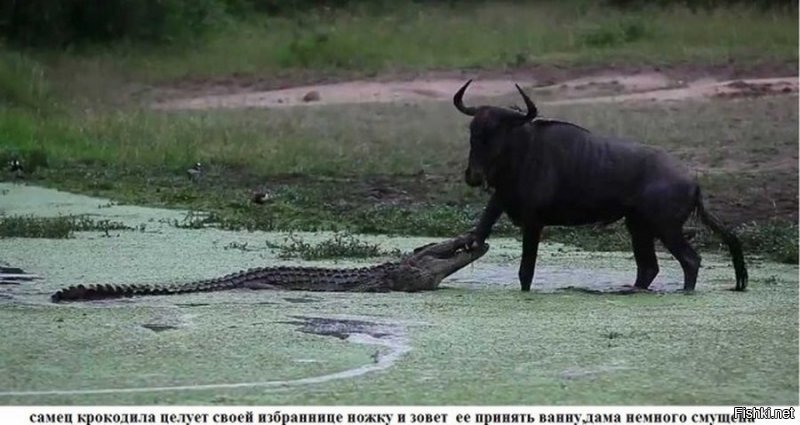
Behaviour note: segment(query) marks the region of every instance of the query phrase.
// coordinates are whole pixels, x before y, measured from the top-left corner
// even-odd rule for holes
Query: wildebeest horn
[[[466,115],[470,116],[474,116],[477,112],[477,108],[473,107],[468,107],[464,105],[463,100],[463,96],[465,91],[472,81],[471,78],[458,90],[454,96],[453,101],[454,105],[458,110]]]
[[[515,86],[521,95],[526,105],[527,109],[527,114],[523,117],[523,122],[529,121],[535,118],[538,114],[537,108],[533,102],[526,94],[519,85],[515,84]]]

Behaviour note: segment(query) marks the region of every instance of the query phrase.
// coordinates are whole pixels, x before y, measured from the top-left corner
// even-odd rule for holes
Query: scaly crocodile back
[[[255,268],[216,278],[166,285],[115,285],[111,284],[69,286],[54,293],[51,297],[52,302],[93,300],[128,297],[143,295],[164,295],[186,293],[229,290],[239,288],[300,290],[309,291],[356,291],[363,292],[391,290],[392,284],[387,272],[397,268],[399,263],[385,263],[377,266],[358,268],[271,267]]]

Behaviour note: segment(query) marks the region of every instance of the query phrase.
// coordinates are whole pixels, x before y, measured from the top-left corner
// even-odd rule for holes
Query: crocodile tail
[[[64,288],[51,295],[51,301],[55,303],[70,301],[85,301],[128,297],[146,295],[165,295],[194,292],[201,292],[225,290],[237,286],[236,281],[221,279],[205,280],[173,285],[121,285],[109,284],[85,285],[81,284]]]

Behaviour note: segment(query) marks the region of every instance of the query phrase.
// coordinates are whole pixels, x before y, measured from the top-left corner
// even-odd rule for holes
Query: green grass
[[[766,219],[742,224],[735,229],[744,249],[748,256],[760,256],[776,262],[788,264],[798,264],[798,223],[783,219]],[[631,249],[630,237],[622,222],[600,228],[595,228],[591,226],[583,227],[556,227],[546,229],[543,239],[576,246],[588,251],[625,251]],[[689,221],[692,230],[691,243],[696,246],[706,248],[716,248],[723,252],[728,252],[728,247],[722,243],[720,237],[698,223]]]
[[[39,218],[33,217],[0,217],[0,237],[5,237],[51,238],[60,239],[67,238],[71,236],[73,229],[73,222],[67,217]]]
[[[350,9],[312,10],[292,18],[257,16],[246,22],[238,22],[207,41],[188,48],[159,49],[117,46],[106,51],[97,50],[78,56],[58,57],[64,70],[73,73],[77,71],[100,77],[110,69],[120,74],[151,82],[190,77],[237,75],[270,75],[280,71],[309,70],[319,73],[342,71],[363,74],[385,71],[474,67],[487,68],[517,67],[529,64],[655,63],[706,62],[725,62],[729,60],[797,60],[797,20],[791,10],[761,10],[744,6],[693,12],[681,7],[618,10],[587,1],[526,3],[496,2],[454,6],[401,4],[383,11]]]
[[[797,223],[788,223],[776,220],[766,222],[756,223],[743,226],[740,230],[743,244],[755,252],[765,253],[769,259],[770,258],[774,261],[790,264],[798,264],[798,228]]]
[[[368,174],[460,173],[465,162],[468,147],[466,121],[448,102],[410,105],[344,105],[257,111],[252,110],[162,113],[143,110],[107,113],[76,111],[68,115],[44,117],[14,109],[0,113],[0,137],[9,141],[0,153],[44,151],[47,161],[66,163],[85,163],[132,170],[146,166],[151,173],[170,172],[185,178],[184,171],[197,160],[207,164],[209,179],[229,168],[239,168],[257,176],[298,173],[333,176]],[[795,148],[797,129],[792,127],[798,113],[796,97],[766,97],[740,102],[714,102],[687,102],[677,108],[670,104],[638,105],[586,105],[541,107],[546,115],[575,121],[597,133],[616,134],[667,148],[686,160],[709,163],[722,151],[728,163],[748,163],[754,156],[778,160]],[[497,104],[507,104],[506,99],[496,99]]]
[[[42,65],[19,53],[0,50],[0,107],[7,107],[13,105],[25,108],[36,109],[45,106],[49,98],[50,87],[44,76],[45,71]]]
[[[299,73],[301,77],[460,67],[504,68],[538,64],[716,63],[731,60],[752,63],[797,60],[797,21],[791,13],[737,7],[692,13],[685,9],[602,10],[588,2],[495,3],[465,6],[403,5],[389,12],[357,10],[315,11],[294,19],[257,17],[186,49],[117,45],[113,49],[63,53],[34,52],[29,56],[6,52],[0,67],[0,99],[7,105],[0,110],[0,161],[21,158],[31,181],[132,203],[186,208],[197,212],[174,224],[178,227],[277,230],[322,230],[448,236],[472,226],[485,201],[485,195],[466,187],[460,179],[467,155],[467,121],[447,103],[347,105],[267,110],[235,110],[200,112],[159,112],[131,106],[129,94],[141,84],[185,78],[259,76]],[[540,106],[544,115],[576,121],[598,133],[622,135],[668,149],[696,171],[707,195],[719,195],[726,211],[738,210],[733,223],[751,227],[770,222],[764,231],[743,228],[753,249],[784,261],[796,257],[790,247],[798,240],[786,199],[773,199],[773,189],[787,187],[797,174],[797,97],[767,97],[740,101],[686,102],[680,104]],[[592,249],[626,248],[628,235],[619,226],[606,229],[554,229],[546,236]],[[250,203],[251,190],[265,187],[275,195],[265,206]],[[184,170],[199,160],[206,170],[200,182],[190,182]],[[518,232],[503,219],[495,232],[508,236]],[[519,100],[515,96],[491,100],[503,106]],[[379,192],[384,185],[395,191],[386,197]],[[3,166],[0,178],[11,179]]]
[[[283,259],[292,258],[300,258],[304,260],[314,260],[338,258],[370,258],[390,255],[399,257],[401,252],[394,250],[389,251],[381,248],[380,244],[365,241],[348,232],[337,232],[331,237],[319,242],[308,242],[301,237],[291,233],[285,237],[283,243],[267,242],[271,247],[279,250],[278,257]]]
[[[189,76],[229,75],[233,73],[256,74],[289,68],[324,68],[375,71],[408,67],[412,69],[515,66],[527,63],[578,62],[594,62],[629,58],[656,61],[726,60],[731,57],[748,57],[790,59],[796,56],[797,22],[791,14],[759,11],[742,7],[694,13],[678,8],[664,10],[620,11],[585,2],[543,2],[531,4],[492,3],[473,7],[403,6],[378,15],[344,11],[302,14],[302,19],[271,18],[241,26],[200,49],[155,62],[147,55],[132,54],[124,65],[158,78],[181,78]]]
[[[449,236],[472,226],[484,204],[486,195],[464,186],[461,176],[467,153],[466,120],[447,103],[429,103],[410,105],[348,105],[256,111],[173,112],[166,114],[141,110],[122,112],[73,111],[67,114],[43,116],[23,109],[11,109],[0,115],[0,137],[13,143],[0,152],[0,159],[16,155],[43,163],[29,178],[61,188],[95,194],[130,203],[180,207],[211,214],[195,213],[175,225],[196,228],[212,224],[226,229],[295,230],[348,230],[352,232]],[[760,237],[761,231],[747,231],[746,248],[785,261],[796,257],[789,248],[798,241],[789,199],[770,199],[772,191],[782,191],[782,196],[797,197],[784,189],[796,175],[797,97],[753,98],[741,101],[685,102],[679,107],[669,104],[541,106],[545,115],[572,120],[602,134],[619,134],[668,149],[687,164],[698,176],[706,194],[722,199],[716,202],[732,223],[757,226],[775,219],[770,238]],[[546,236],[594,250],[627,249],[629,241],[622,225],[605,229],[553,229]],[[191,182],[185,171],[194,161],[203,161],[206,172],[199,182]],[[273,196],[263,206],[250,202],[251,191],[265,186]],[[495,232],[511,236],[518,232],[504,218]],[[702,245],[717,247],[717,239],[701,237]],[[517,100],[512,97],[493,100],[500,105]],[[385,198],[378,189],[388,185],[390,192]]]

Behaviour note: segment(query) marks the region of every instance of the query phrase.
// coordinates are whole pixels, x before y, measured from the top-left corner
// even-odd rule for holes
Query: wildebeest
[[[694,291],[701,259],[684,237],[683,225],[694,211],[703,223],[719,234],[730,250],[736,275],[735,290],[745,290],[748,276],[740,243],[736,236],[705,208],[699,186],[677,162],[663,150],[619,138],[602,137],[571,123],[537,118],[537,107],[520,87],[516,86],[527,107],[526,113],[493,106],[468,107],[464,105],[463,96],[472,79],[456,92],[452,101],[459,111],[473,118],[470,124],[470,148],[465,180],[470,187],[489,186],[492,194],[468,243],[482,244],[503,212],[521,229],[523,238],[519,277],[522,291],[530,291],[542,228],[549,225],[570,226],[592,224],[610,224],[623,218],[631,237],[637,273],[634,289],[647,289],[659,271],[654,244],[657,237],[679,262],[684,272],[684,291]]]

